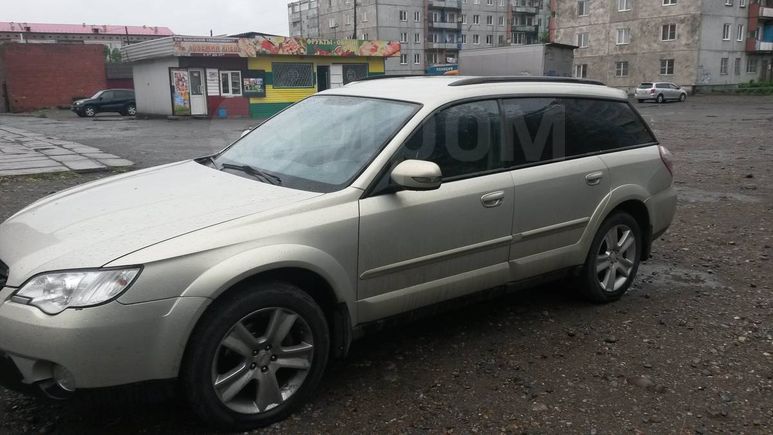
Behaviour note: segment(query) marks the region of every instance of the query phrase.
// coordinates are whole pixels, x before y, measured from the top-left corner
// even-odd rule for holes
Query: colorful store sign
[[[400,55],[400,43],[396,41],[374,40],[360,40],[314,39],[295,37],[269,36],[258,36],[254,38],[222,38],[190,37],[174,37],[175,56],[256,57],[262,55],[340,56],[344,57],[355,56],[380,57],[391,57]]]

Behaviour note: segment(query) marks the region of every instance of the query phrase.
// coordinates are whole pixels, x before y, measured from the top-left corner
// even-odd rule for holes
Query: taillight
[[[655,89],[650,89],[650,94],[655,94],[656,90],[655,92]]]
[[[666,148],[660,144],[658,147],[661,159],[663,163],[666,167],[673,177],[673,156],[671,152]]]

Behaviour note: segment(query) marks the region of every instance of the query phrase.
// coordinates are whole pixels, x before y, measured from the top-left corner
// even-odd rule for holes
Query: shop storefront
[[[399,55],[400,43],[395,41],[353,40],[330,40],[269,36],[247,38],[169,37],[123,47],[124,57],[134,63],[133,73],[138,114],[152,116],[196,116],[214,118],[248,117],[265,118],[300,100],[321,90],[338,87],[365,77],[384,74],[384,58]]]

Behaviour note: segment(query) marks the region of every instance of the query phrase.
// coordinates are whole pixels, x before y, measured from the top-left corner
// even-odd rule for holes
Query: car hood
[[[92,101],[89,99],[82,99],[73,101],[74,106],[75,105],[78,105],[86,103]]]
[[[108,178],[73,188],[40,200],[19,212],[0,225],[0,259],[9,266],[10,272],[7,285],[18,286],[31,276],[45,271],[102,266],[124,255],[162,241],[206,227],[241,217],[277,208],[315,197],[322,194],[280,187],[216,170],[193,161],[189,161],[143,170]]]

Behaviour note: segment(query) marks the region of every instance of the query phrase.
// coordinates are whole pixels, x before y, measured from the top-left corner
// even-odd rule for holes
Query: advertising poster
[[[243,83],[243,95],[246,97],[266,97],[265,80],[265,71],[261,70],[250,70],[244,72],[242,77]]]
[[[257,36],[253,38],[214,38],[174,37],[175,55],[180,56],[255,57],[262,55],[326,56],[335,56],[348,57],[353,56],[386,57],[400,56],[400,43],[396,41],[377,40],[327,39],[311,39],[296,37],[270,36]]]
[[[179,69],[172,69],[171,74],[173,93],[172,97],[173,101],[173,115],[180,116],[191,115],[190,92],[190,82],[188,72],[187,70]]]

